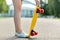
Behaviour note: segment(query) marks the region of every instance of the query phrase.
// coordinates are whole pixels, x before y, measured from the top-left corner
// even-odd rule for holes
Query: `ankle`
[[[16,31],[16,33],[22,33],[23,31],[21,29],[20,31]]]

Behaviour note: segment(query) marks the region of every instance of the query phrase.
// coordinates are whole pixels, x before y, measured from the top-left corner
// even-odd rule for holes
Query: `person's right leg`
[[[22,32],[20,21],[20,17],[21,7],[22,1],[20,0],[11,0],[13,1],[14,9],[14,16],[15,28],[16,32],[20,33],[21,32]]]
[[[20,15],[21,10],[22,0],[11,0],[13,1],[14,9],[14,19],[15,27],[16,35],[20,37],[26,37],[27,35],[22,31],[21,26],[21,22],[20,18],[21,20]]]

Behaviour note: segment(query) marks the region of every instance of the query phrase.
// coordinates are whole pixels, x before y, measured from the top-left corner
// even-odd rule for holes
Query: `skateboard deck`
[[[38,13],[44,13],[44,9],[39,8],[41,7],[36,6],[36,7],[33,14],[32,21],[30,26],[29,35],[28,33],[28,38],[30,38],[31,34],[33,36],[39,34],[33,30],[36,24],[37,19],[38,17]]]
[[[34,28],[38,17],[38,13],[36,12],[38,7],[37,5],[36,8],[34,11],[34,13],[32,18],[32,22],[30,26],[30,30],[28,35],[29,39],[31,35],[31,32]]]

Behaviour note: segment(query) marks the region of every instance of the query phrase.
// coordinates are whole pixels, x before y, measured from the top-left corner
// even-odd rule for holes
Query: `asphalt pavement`
[[[35,26],[35,29],[33,29],[39,33],[37,36],[33,37],[29,38],[31,39],[25,38],[17,38],[13,35],[15,35],[15,29],[14,22],[13,18],[2,18],[4,19],[0,20],[0,40],[60,40],[60,20],[58,19],[51,19],[43,18],[39,18],[38,17],[37,22]],[[28,34],[29,33],[29,29],[31,22],[32,18],[21,18],[21,25],[23,30]]]

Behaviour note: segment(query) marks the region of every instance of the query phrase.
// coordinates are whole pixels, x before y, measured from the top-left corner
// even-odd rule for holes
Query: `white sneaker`
[[[29,36],[24,32],[20,32],[22,33],[16,33],[15,36],[17,36],[19,38],[27,38]]]

